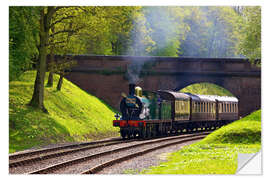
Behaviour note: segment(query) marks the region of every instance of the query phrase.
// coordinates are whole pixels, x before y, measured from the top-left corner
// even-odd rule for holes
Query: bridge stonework
[[[128,86],[129,82],[126,73],[128,66],[132,63],[141,61],[145,62],[140,74],[140,79],[138,83],[144,90],[155,91],[162,89],[175,90],[177,91],[191,84],[205,82],[216,84],[228,90],[239,99],[239,110],[240,116],[244,116],[256,110],[261,108],[261,72],[260,68],[254,66],[245,59],[231,58],[185,58],[179,57],[175,58],[169,57],[145,57],[123,56],[95,56],[79,55],[72,58],[77,61],[77,65],[71,69],[70,73],[66,75],[66,78],[87,92],[94,95],[103,100],[111,106],[119,110],[119,105],[121,98],[121,92],[128,93]],[[56,59],[61,59],[62,57],[57,56]]]

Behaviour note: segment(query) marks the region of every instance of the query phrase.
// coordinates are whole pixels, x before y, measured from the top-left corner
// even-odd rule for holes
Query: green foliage
[[[186,87],[180,90],[180,92],[188,92],[193,94],[210,95],[227,96],[235,96],[232,94],[227,90],[217,85],[209,83],[196,83],[198,84],[193,84]]]
[[[161,163],[158,167],[151,167],[150,169],[142,171],[141,173],[146,174],[235,174],[237,167],[237,159],[238,153],[254,153],[260,150],[260,145],[245,145],[211,144],[193,144],[195,145],[186,146],[180,151],[169,154],[168,159],[167,157],[168,162]]]
[[[44,113],[40,110],[31,107],[26,105],[31,98],[33,87],[35,73],[32,71],[28,71],[21,76],[18,81],[11,81],[9,87],[9,151],[12,152],[22,150],[33,147],[62,142],[81,141],[94,139],[117,134],[116,130],[112,125],[112,119],[114,115],[114,110],[99,99],[83,91],[70,82],[64,79],[64,83],[61,91],[56,91],[55,87],[45,88],[45,94],[46,98],[44,103],[50,114]],[[54,83],[55,85],[60,77],[55,74]]]
[[[215,131],[199,142],[188,146],[186,146],[179,151],[169,154],[168,155],[167,162],[162,163],[158,166],[147,169],[140,173],[153,174],[234,174],[237,169],[237,159],[238,153],[255,153],[259,151],[261,147],[261,110],[255,112],[244,118],[234,122]]]
[[[9,79],[10,81],[14,80],[20,76],[24,71],[30,69],[34,59],[38,54],[37,46],[39,29],[38,24],[39,15],[38,12],[38,7],[29,7],[11,6],[9,9]]]
[[[63,75],[67,74],[64,72],[69,70],[76,65],[77,65],[77,61],[68,59],[66,60],[64,60],[60,62],[52,62],[48,64],[48,66],[49,70],[55,73]]]
[[[244,7],[242,17],[242,23],[240,27],[239,38],[238,51],[243,55],[249,58],[253,63],[255,59],[261,59],[261,7],[257,6],[251,7],[253,6],[249,7]]]
[[[181,44],[181,53],[178,53],[182,56],[203,57],[232,57],[237,56],[236,52],[236,48],[237,38],[233,32],[239,28],[237,27],[239,16],[232,7],[219,7],[187,7],[191,14],[184,16],[184,21],[189,27],[189,31],[184,39]]]
[[[249,115],[222,128],[214,132],[209,135],[203,140],[200,142],[205,144],[210,143],[220,143],[241,144],[260,144],[261,142],[261,110],[258,110]]]

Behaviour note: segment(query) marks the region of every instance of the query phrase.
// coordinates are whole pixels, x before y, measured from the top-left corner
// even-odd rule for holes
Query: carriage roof
[[[184,93],[172,91],[166,90],[159,90],[158,93],[162,99],[167,100],[173,100],[171,101],[178,100],[189,100],[191,97],[192,101],[194,101],[201,102],[199,101],[210,102],[214,102],[217,100],[221,102],[238,102],[238,99],[235,97],[222,96],[210,95],[201,95],[188,93]]]

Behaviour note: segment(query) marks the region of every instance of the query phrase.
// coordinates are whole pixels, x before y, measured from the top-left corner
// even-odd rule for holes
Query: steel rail
[[[196,140],[204,138],[207,135],[202,135],[198,136],[187,138],[174,142],[168,143],[161,145],[160,145],[140,151],[135,153],[129,154],[125,156],[119,157],[121,158],[116,158],[112,160],[106,162],[98,165],[88,170],[81,173],[82,174],[96,174],[105,168],[116,164],[133,158],[136,157],[143,155],[156,150],[159,149],[169,146],[186,142],[194,140]]]
[[[96,148],[107,146],[114,145],[122,143],[127,143],[135,140],[130,140],[128,141],[114,141],[102,144],[92,145],[85,146],[81,147],[79,146],[75,146],[74,149],[66,150],[55,152],[49,154],[41,155],[34,157],[26,158],[26,159],[10,161],[9,164],[9,168],[17,167],[20,166],[44,160],[57,157],[62,156],[69,154],[75,153],[80,151],[84,151]]]
[[[179,136],[161,138],[152,140],[148,140],[147,142],[144,142],[133,145],[122,147],[103,152],[85,156],[83,157],[81,157],[67,161],[56,164],[51,165],[47,167],[41,169],[26,173],[27,174],[46,174],[51,173],[55,170],[60,169],[64,167],[70,166],[75,164],[79,164],[79,163],[97,158],[103,156],[114,153],[119,152],[137,147],[138,147],[151,144],[158,143],[170,140],[173,140],[181,138],[182,139],[181,141],[186,138],[198,136],[205,136],[211,132],[203,132],[205,133],[191,134],[187,134]]]

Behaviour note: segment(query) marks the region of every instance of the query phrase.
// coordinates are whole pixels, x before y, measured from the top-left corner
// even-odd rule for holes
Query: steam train
[[[206,95],[197,95],[189,93],[183,93],[166,90],[159,90],[156,92],[144,91],[139,87],[134,84],[129,84],[129,94],[122,99],[120,103],[120,109],[123,116],[116,115],[116,120],[113,120],[113,126],[120,127],[120,133],[123,138],[148,138],[165,135],[179,133],[203,131],[215,129],[239,119],[238,110],[238,99],[234,97]]]

